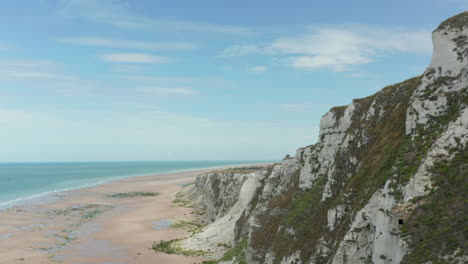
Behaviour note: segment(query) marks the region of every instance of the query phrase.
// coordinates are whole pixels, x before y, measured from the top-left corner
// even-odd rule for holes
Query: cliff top
[[[468,11],[464,11],[464,12],[449,18],[440,24],[438,28],[434,31],[443,30],[445,30],[449,28],[463,29],[463,27],[464,27],[468,28]]]

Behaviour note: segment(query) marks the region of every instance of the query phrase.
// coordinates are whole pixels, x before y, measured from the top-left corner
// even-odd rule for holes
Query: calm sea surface
[[[259,161],[162,161],[160,162],[103,162],[69,163],[0,163],[0,208],[4,208],[16,204],[33,200],[48,194],[61,191],[92,186],[112,180],[130,177],[171,172],[177,172],[187,170],[209,168],[230,165],[253,163],[258,163]]]

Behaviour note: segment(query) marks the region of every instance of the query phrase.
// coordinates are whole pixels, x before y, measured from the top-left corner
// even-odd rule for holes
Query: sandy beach
[[[206,259],[199,257],[189,257],[157,253],[151,249],[154,242],[186,237],[188,230],[170,227],[168,223],[180,220],[192,221],[195,217],[191,214],[193,210],[173,203],[176,194],[196,179],[196,175],[214,170],[210,169],[131,178],[112,182],[94,187],[64,192],[51,195],[37,202],[15,206],[0,212],[0,263],[84,263],[114,264],[131,263],[200,263]]]

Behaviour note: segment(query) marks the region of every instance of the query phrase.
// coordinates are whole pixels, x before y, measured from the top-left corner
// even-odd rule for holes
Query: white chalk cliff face
[[[239,254],[219,263],[415,263],[408,260],[415,253],[411,238],[402,234],[404,223],[412,217],[412,213],[439,188],[433,179],[434,166],[440,162],[450,162],[456,155],[463,154],[468,138],[468,11],[442,23],[433,33],[434,49],[431,63],[422,75],[388,87],[369,97],[355,100],[350,105],[333,108],[323,116],[320,125],[320,137],[318,143],[299,149],[294,157],[286,159],[270,168],[244,174],[222,173],[207,174],[198,178],[192,193],[196,200],[195,205],[206,212],[211,223],[200,233],[182,242],[187,249],[209,251],[214,258],[219,258],[233,246]],[[460,263],[468,258],[464,247],[444,251],[440,258]]]
[[[224,253],[223,248],[235,246],[235,234],[236,222],[252,200],[257,189],[260,185],[260,180],[264,178],[267,170],[260,170],[259,172],[243,174],[237,173],[216,173],[199,176],[196,181],[194,189],[191,190],[191,196],[196,198],[195,205],[206,213],[206,217],[214,222],[209,225],[201,232],[183,241],[180,245],[186,249],[195,250],[201,250],[210,254],[211,257],[218,258]]]

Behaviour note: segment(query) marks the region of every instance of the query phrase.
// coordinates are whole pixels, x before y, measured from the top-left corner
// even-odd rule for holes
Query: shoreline
[[[2,263],[118,263],[199,263],[207,259],[200,257],[189,257],[157,253],[150,249],[154,242],[182,238],[188,235],[189,231],[182,228],[172,228],[168,226],[156,227],[158,222],[196,221],[192,213],[192,209],[175,205],[174,200],[177,193],[194,181],[197,175],[213,171],[236,167],[264,166],[272,163],[255,163],[220,167],[132,177],[123,179],[118,179],[96,186],[55,193],[53,199],[37,204],[16,205],[0,211],[0,253]],[[127,197],[120,194],[132,194]]]
[[[144,174],[139,175],[117,176],[114,178],[100,180],[96,182],[78,186],[76,187],[71,187],[62,189],[43,192],[24,197],[19,197],[15,199],[6,201],[4,202],[0,202],[0,212],[15,206],[29,205],[40,204],[49,202],[46,200],[52,198],[49,196],[59,195],[62,193],[89,188],[100,186],[104,184],[109,184],[118,181],[128,179],[143,177],[154,177],[159,175],[170,174],[174,174],[186,172],[194,172],[208,170],[213,170],[221,168],[230,167],[237,167],[254,166],[264,164],[270,164],[268,163],[243,163],[241,164],[225,165],[210,167],[191,169],[185,169],[163,172]]]

